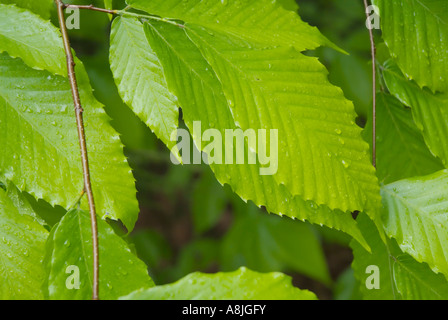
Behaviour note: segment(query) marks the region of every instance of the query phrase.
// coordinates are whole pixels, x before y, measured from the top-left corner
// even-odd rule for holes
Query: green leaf
[[[327,72],[317,59],[305,56],[290,48],[264,49],[253,44],[244,43],[230,36],[216,33],[212,34],[200,27],[189,25],[186,29],[188,35],[199,48],[215,71],[222,84],[224,92],[236,123],[243,129],[278,129],[279,143],[279,153],[278,172],[274,177],[279,184],[284,184],[293,195],[299,195],[306,200],[313,200],[319,205],[324,204],[333,209],[354,211],[374,208],[379,202],[377,181],[368,154],[368,146],[360,137],[361,129],[355,125],[355,115],[353,104],[345,99],[340,89],[331,85],[327,79]],[[268,142],[269,151],[271,146]]]
[[[194,187],[192,197],[192,212],[194,225],[196,232],[201,233],[206,231],[215,226],[221,216],[224,212],[226,207],[228,198],[225,191],[221,185],[217,182],[212,173],[208,170],[207,172],[204,172],[200,179]]]
[[[347,268],[338,278],[335,284],[333,292],[334,300],[361,300],[361,296],[359,290],[359,285],[354,275],[354,272],[352,268]]]
[[[13,193],[15,198],[9,198],[4,190],[0,188],[0,273],[1,277],[0,286],[0,300],[21,299],[43,299],[43,294],[41,288],[44,278],[44,270],[42,264],[42,260],[44,256],[45,242],[49,232],[35,220],[35,212],[32,212],[29,205],[26,201],[17,191],[13,185],[9,184],[8,191]]]
[[[383,75],[390,92],[404,104],[411,107],[414,120],[418,128],[421,130],[426,143],[433,154],[441,159],[445,166],[448,167],[448,94],[434,94],[426,89],[420,89],[416,83],[408,81],[402,74],[396,65],[391,61],[387,61],[384,66]]]
[[[373,3],[379,7],[380,11],[383,38],[400,67],[409,79],[414,79],[422,87],[428,87],[433,91],[447,91],[448,87],[447,71],[448,67],[448,53],[446,49],[448,45],[448,2],[444,0],[374,0]]]
[[[26,198],[26,194],[22,194],[17,188],[14,184],[9,181],[6,183],[7,187],[6,189],[8,198],[10,199],[16,208],[20,208],[20,214],[25,215],[29,215],[40,224],[44,226],[46,224],[44,220],[36,213],[37,211],[33,207],[30,201]]]
[[[106,9],[111,9],[109,10],[113,9],[113,0],[104,0],[104,5]]]
[[[66,300],[79,299],[91,299],[92,289],[93,267],[90,217],[88,212],[79,210],[70,210],[52,230],[47,245],[45,261],[48,279],[47,280],[46,296],[51,299],[62,299]],[[147,273],[147,269],[144,263],[138,259],[130,250],[126,242],[114,233],[113,229],[104,221],[98,219],[98,235],[100,266],[99,274],[100,274],[99,293],[100,299],[107,300],[116,299],[133,291],[142,288],[148,288],[154,285]],[[70,289],[66,287],[66,282],[71,273],[66,271],[68,266],[76,266],[79,270],[79,277],[80,285],[79,289]]]
[[[132,243],[135,247],[138,256],[148,267],[149,265],[150,270],[158,268],[164,268],[164,263],[171,260],[173,255],[170,245],[165,237],[158,232],[152,230],[146,229],[148,230],[140,230],[132,234]]]
[[[424,300],[443,299],[447,299],[448,295],[448,283],[444,276],[440,274],[434,274],[426,263],[420,263],[413,259],[410,255],[403,253],[393,239],[388,239],[386,244],[382,241],[372,222],[364,214],[358,218],[360,227],[368,242],[372,250],[371,254],[368,253],[355,242],[350,243],[353,250],[354,258],[352,266],[360,285],[360,290],[364,299],[369,299],[373,300],[382,299],[401,299],[410,300],[419,299]],[[372,265],[377,266],[380,274],[380,278],[379,289],[368,289],[365,282],[371,273],[366,273],[366,268]]]
[[[260,213],[257,207],[252,204],[243,206],[243,214],[237,216],[233,225],[224,238],[222,244],[222,265],[225,270],[233,270],[237,267],[244,266],[261,272],[282,271],[293,271],[306,275],[327,285],[331,285],[331,280],[322,248],[316,235],[310,225],[294,221],[290,219]]]
[[[191,132],[198,148],[204,150],[204,145],[198,142],[199,138],[193,129],[193,121],[202,121],[200,134],[211,128],[219,130],[222,136],[225,137],[225,129],[237,129],[220,82],[210,66],[196,47],[188,38],[183,30],[174,26],[160,23],[153,23],[146,26],[147,37],[152,48],[159,58],[164,69],[169,89],[178,97],[180,106],[182,107],[184,120]],[[350,234],[362,243],[365,243],[357,228],[356,223],[349,212],[333,211],[325,206],[318,206],[312,201],[305,201],[299,196],[294,197],[285,186],[279,185],[271,175],[259,175],[260,164],[210,164],[218,181],[222,184],[229,184],[235,193],[245,200],[251,200],[258,206],[266,206],[267,211],[319,224],[323,224]],[[225,143],[221,150],[225,150]]]
[[[170,140],[171,135],[177,131],[179,114],[175,96],[168,91],[162,68],[157,57],[151,49],[146,39],[142,24],[137,20],[133,18],[119,17],[114,20],[111,32],[110,62],[112,71],[121,96],[124,102],[129,105],[132,109],[155,133],[171,150],[176,143]]]
[[[0,53],[6,51],[11,57],[20,57],[30,67],[41,70],[47,70],[57,75],[67,76],[66,60],[59,31],[51,22],[47,21],[27,10],[10,5],[6,5],[0,4]]]
[[[277,0],[277,2],[285,8],[285,9],[296,12],[298,11],[299,7],[296,1],[294,0]]]
[[[127,0],[127,3],[133,7],[161,17],[178,19],[190,23],[195,23],[211,30],[225,32],[236,35],[242,39],[251,41],[266,46],[294,46],[298,51],[314,49],[322,45],[327,45],[337,49],[337,47],[324,37],[316,28],[304,23],[296,13],[285,9],[279,3],[269,0],[216,1],[180,0],[156,0],[152,1],[140,0]]]
[[[125,300],[317,300],[316,296],[312,293],[306,290],[301,290],[292,286],[290,277],[280,273],[275,273],[263,274],[251,271],[245,268],[242,268],[238,270],[230,273],[207,274],[195,273],[189,275],[175,283],[167,285],[159,286],[146,290],[141,290],[121,298]]]
[[[448,283],[446,279],[443,275],[433,273],[426,264],[419,263],[408,255],[401,255],[395,258],[393,269],[394,279],[397,285],[397,289],[405,300],[444,300],[448,299]]]
[[[364,299],[369,300],[393,300],[401,298],[396,289],[392,274],[393,262],[390,257],[389,241],[383,242],[378,231],[372,221],[365,214],[361,213],[357,218],[358,224],[371,249],[370,253],[368,252],[355,241],[351,241],[350,246],[352,248],[354,258],[352,263],[352,267],[355,277],[359,283],[359,290]],[[366,281],[370,274],[366,273],[367,267],[372,265],[377,266],[380,273],[380,289],[368,289],[366,285]]]
[[[341,88],[348,100],[353,101],[356,113],[363,118],[367,118],[368,112],[371,108],[372,94],[372,89],[371,68],[366,62],[364,56],[360,56],[350,52],[350,55],[345,55],[331,51],[331,55],[327,54],[325,56],[326,60],[328,55],[331,57],[330,62],[326,62],[325,64],[329,71],[329,79],[331,83]],[[346,6],[356,4],[349,1],[351,3]],[[363,37],[366,31],[362,30]],[[356,11],[354,7],[352,11]],[[329,49],[324,52],[330,51]]]
[[[43,198],[53,205],[58,204],[68,209],[75,204],[83,188],[83,179],[77,130],[73,106],[73,102],[68,79],[42,71],[34,70],[28,67],[19,59],[13,59],[5,54],[0,54],[0,130],[5,133],[0,136],[0,145],[3,151],[0,155],[0,180],[11,180],[21,191],[25,191],[38,198]],[[110,127],[109,120],[102,107],[94,97],[86,75],[82,65],[78,65],[78,82],[82,104],[85,109],[84,118],[90,164],[92,185],[99,216],[104,218],[121,219],[128,229],[132,229],[137,218],[138,210],[132,173],[123,152],[118,134]]]
[[[414,176],[431,174],[444,168],[440,160],[434,157],[428,149],[420,132],[413,120],[411,110],[405,107],[395,98],[389,94],[381,93],[377,93],[377,108],[376,112],[377,124],[376,132],[377,146],[376,152],[377,156],[377,176],[382,183],[388,183]],[[372,119],[370,117],[363,134],[367,141],[372,141]]]
[[[176,265],[164,275],[163,283],[165,283],[179,279],[190,273],[198,271],[204,271],[216,269],[219,262],[220,241],[214,239],[206,238],[192,241],[182,248],[182,250],[176,260]]]
[[[45,19],[49,19],[50,17],[51,11],[54,7],[54,0],[31,0],[33,1],[27,0],[0,0],[0,3],[5,4],[14,4],[18,6],[19,7],[27,9],[39,15]],[[2,11],[4,7],[0,6],[0,11]]]
[[[106,113],[112,118],[111,123],[112,127],[120,134],[120,138],[122,142],[128,150],[154,149],[157,143],[157,139],[155,135],[151,134],[150,130],[126,104],[122,101],[115,83],[108,58],[109,54],[109,47],[105,45],[102,50],[93,55],[83,57],[83,63],[90,78],[95,97],[104,105]],[[108,40],[103,37],[103,41],[107,42]]]
[[[384,207],[383,218],[386,233],[391,237],[395,238],[401,249],[412,256],[419,262],[426,262],[434,272],[441,272],[448,278],[448,262],[445,257],[448,256],[448,180],[448,170],[444,170],[431,175],[403,180],[382,187],[382,194]]]

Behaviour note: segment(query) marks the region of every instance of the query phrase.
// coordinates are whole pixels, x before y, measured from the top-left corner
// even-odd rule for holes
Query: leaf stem
[[[149,19],[159,21],[165,22],[176,26],[181,28],[185,28],[184,27],[183,25],[171,20],[155,16],[149,15],[140,14],[127,11],[131,7],[127,7],[123,10],[111,10],[95,7],[92,5],[81,5],[63,4],[63,8],[72,8],[83,9],[101,12],[108,13],[113,15],[126,16],[131,16],[139,18]]]
[[[373,85],[372,89],[373,93],[372,116],[372,164],[376,169],[376,65],[375,61],[376,51],[374,37],[373,33],[372,28],[368,28],[369,32],[370,42],[371,47],[372,65],[372,71]],[[369,19],[368,4],[367,0],[363,0],[364,2],[365,11],[367,19]]]
[[[66,26],[63,9],[67,6],[60,0],[54,0],[56,4],[58,12],[58,16],[62,37],[65,52],[67,60],[67,68],[74,104],[80,147],[83,173],[84,189],[87,195],[89,206],[91,225],[93,256],[93,273],[92,296],[93,300],[99,300],[99,261],[98,238],[98,234],[96,212],[95,204],[91,184],[86,139],[83,118],[83,110],[81,104],[75,71],[75,63],[71,49],[70,43]]]
[[[70,210],[75,208],[75,206],[79,206],[81,200],[85,194],[86,192],[84,188],[80,193],[78,198],[77,199],[73,204],[74,205],[70,206]]]

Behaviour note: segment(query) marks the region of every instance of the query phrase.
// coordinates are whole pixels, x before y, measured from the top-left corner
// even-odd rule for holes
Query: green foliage
[[[208,62],[204,59],[198,48],[191,42],[183,31],[174,26],[157,23],[146,24],[148,39],[151,45],[160,58],[167,79],[168,85],[177,97],[183,111],[184,121],[192,132],[194,121],[201,120],[202,124],[201,128],[202,132],[210,128],[219,129],[223,137],[225,129],[238,128],[234,121],[221,85]],[[293,197],[286,187],[277,183],[273,176],[259,176],[260,165],[240,164],[212,164],[211,167],[220,183],[230,185],[234,191],[243,199],[249,199],[259,206],[264,205],[269,212],[283,214],[295,218],[326,225],[344,231],[362,241],[362,237],[349,213],[340,211],[332,212],[325,206],[317,206],[313,201],[304,201],[300,196]],[[192,137],[202,149],[197,137]],[[180,52],[184,52],[182,59],[178,56]],[[181,86],[179,79],[184,79]]]
[[[2,53],[0,59],[1,78],[0,85],[1,130],[8,133],[0,137],[4,152],[0,153],[0,178],[11,181],[22,190],[29,192],[37,198],[44,198],[53,205],[58,204],[68,209],[75,204],[83,186],[78,139],[69,84],[67,79],[44,71],[32,70],[19,59],[13,59]],[[89,137],[88,147],[91,151],[91,173],[99,216],[120,219],[131,230],[137,218],[137,206],[133,178],[123,153],[119,137],[112,129],[102,107],[93,96],[87,79],[80,77],[79,82],[81,99],[91,112],[85,116],[86,133]],[[39,179],[35,179],[34,171],[40,172]],[[111,170],[115,171],[113,175],[109,174]],[[109,160],[114,160],[106,166]],[[20,141],[20,147],[16,144]]]
[[[315,59],[304,56],[294,50],[285,48],[265,49],[255,43],[243,42],[230,34],[220,33],[192,25],[186,26],[187,34],[198,47],[221,81],[223,90],[235,121],[244,130],[251,128],[257,129],[276,128],[280,137],[278,172],[274,177],[278,184],[285,185],[291,193],[312,201],[345,211],[371,209],[376,205],[374,195],[377,191],[377,184],[367,154],[367,146],[360,138],[360,129],[354,124],[355,116],[352,104],[345,100],[338,88],[331,86],[326,79],[326,71]],[[301,161],[297,161],[295,154],[303,155]],[[284,105],[282,112],[278,112],[277,105]],[[308,150],[314,150],[313,154],[305,155]],[[312,172],[307,169],[311,167],[315,168]],[[339,181],[345,181],[344,186]],[[248,145],[255,149],[255,145]]]
[[[158,16],[177,19],[204,27],[208,30],[233,34],[244,40],[267,46],[293,46],[298,50],[313,49],[322,45],[334,46],[317,29],[303,22],[297,14],[285,9],[275,1],[265,0],[223,1],[198,1],[164,0],[147,1],[143,0],[128,0],[127,3],[133,7]]]
[[[196,232],[201,233],[207,231],[217,223],[223,212],[225,210],[227,197],[225,191],[222,187],[211,174],[204,174],[196,185],[193,194],[193,204],[192,211],[194,222]]]
[[[35,0],[31,1],[27,0],[0,0],[0,3],[5,4],[14,4],[19,7],[27,9],[39,15],[45,19],[49,19],[51,11],[54,6],[54,0]],[[0,11],[6,10],[5,7],[0,7],[1,9]],[[2,18],[3,22],[10,19]],[[23,11],[22,15],[26,15],[26,11]],[[26,20],[21,20],[24,22]]]
[[[297,11],[299,8],[296,1],[294,0],[279,0],[278,3],[280,3],[285,9],[293,11]]]
[[[334,300],[360,300],[362,297],[359,291],[359,285],[354,275],[354,272],[352,268],[348,268],[340,275],[335,284],[334,293]]]
[[[427,262],[434,272],[440,272],[448,276],[448,263],[444,256],[448,247],[447,218],[447,193],[448,171],[444,170],[425,177],[415,177],[390,184],[382,188],[382,195],[385,206],[384,223],[387,234],[396,239],[401,249],[411,255],[419,262]]]
[[[163,283],[179,279],[188,274],[200,270],[215,270],[217,261],[219,261],[220,245],[216,240],[210,239],[199,239],[193,241],[184,247],[177,259],[177,263],[165,276]]]
[[[404,104],[411,107],[414,120],[418,128],[421,130],[426,143],[433,154],[440,158],[447,168],[448,162],[447,134],[448,132],[448,115],[446,110],[448,103],[448,95],[445,93],[432,94],[428,89],[420,89],[416,83],[407,81],[394,62],[388,61],[385,65],[383,73],[385,81],[389,90],[393,94]]]
[[[162,68],[158,59],[147,42],[142,24],[134,18],[119,17],[112,23],[110,56],[111,66],[118,88],[123,99],[132,109],[155,133],[171,150],[176,143],[170,140],[171,134],[177,130],[179,115],[175,97],[169,91],[167,87]]]
[[[209,127],[221,130],[238,126],[244,130],[250,128],[279,128],[279,136],[289,138],[281,140],[279,148],[280,152],[279,172],[270,184],[279,184],[293,195],[300,195],[302,199],[342,210],[366,210],[374,215],[379,199],[371,196],[377,192],[377,184],[367,158],[367,146],[359,138],[359,131],[354,122],[353,106],[340,95],[340,91],[330,85],[325,79],[326,73],[322,66],[313,59],[308,58],[289,48],[265,48],[284,43],[276,37],[268,44],[269,35],[265,32],[262,39],[254,32],[248,37],[249,29],[243,27],[245,22],[234,20],[228,25],[223,25],[217,16],[208,22],[208,14],[213,17],[217,8],[205,3],[175,6],[177,1],[167,2],[156,7],[151,4],[131,0],[130,4],[154,14],[162,15],[169,7],[170,17],[186,20],[187,24],[181,29],[162,23],[151,22],[146,25],[148,40],[161,61],[168,84],[179,100],[187,126],[192,130],[192,118],[197,121],[198,115],[190,118],[191,96],[195,98],[197,107],[207,108],[211,101],[221,107],[215,108],[220,114],[230,112],[228,124],[208,119]],[[176,88],[180,68],[173,68],[173,62],[182,64],[192,88]],[[307,44],[307,40],[315,42],[315,33],[310,30],[301,34],[302,43],[293,42],[297,50],[316,47]],[[268,204],[257,199],[254,195],[248,196],[236,191],[243,199],[250,199],[261,205],[267,205],[269,211],[284,213],[276,208],[269,208]],[[212,90],[209,98],[202,99],[203,83],[208,83]],[[241,8],[233,3],[222,6],[222,10],[229,13]],[[279,115],[274,111],[279,103],[291,106]],[[292,158],[297,151],[303,154],[301,163]],[[196,11],[202,11],[200,22],[191,14]],[[327,106],[330,102],[335,105],[334,109],[322,108],[323,103]],[[252,2],[247,0],[247,11],[256,11],[251,9]],[[275,32],[276,26],[271,24],[268,32]],[[233,189],[238,189],[234,184],[218,179],[222,183],[229,183]],[[304,154],[312,147],[315,154]],[[311,174],[307,167],[317,168]],[[279,8],[276,13],[288,14]],[[187,49],[192,61],[187,61]],[[318,218],[310,221],[322,224]],[[328,93],[321,99],[322,90]],[[322,120],[332,118],[323,125]],[[194,137],[197,145],[199,137]],[[267,8],[273,5],[265,3]],[[291,120],[300,119],[300,123]],[[216,75],[211,73],[212,68]]]
[[[359,289],[364,299],[373,300],[390,300],[397,299],[396,289],[391,277],[391,264],[389,250],[386,244],[381,239],[373,224],[366,215],[362,214],[358,218],[359,225],[372,251],[368,252],[353,240],[350,245],[353,250],[354,259],[352,265],[355,276],[359,282]],[[365,282],[367,279],[366,268],[371,265],[377,265],[380,271],[380,290],[370,290],[366,287]]]
[[[44,278],[44,271],[41,262],[44,255],[45,243],[48,233],[36,220],[36,215],[30,205],[17,191],[14,187],[10,185],[7,192],[0,188],[0,271],[1,278],[0,285],[0,300],[17,299],[43,299],[43,294],[41,288]]]
[[[29,66],[35,69],[46,70],[57,75],[67,76],[67,69],[65,63],[65,56],[58,29],[48,21],[43,20],[41,17],[26,10],[10,5],[6,5],[0,4],[0,52],[6,52],[12,57],[19,57]]]
[[[113,0],[104,0],[104,5],[106,9],[112,9],[113,7]]]
[[[294,287],[285,272],[294,275],[294,283],[321,283],[338,299],[448,299],[448,254],[447,217],[448,155],[448,86],[446,76],[448,68],[448,3],[441,0],[372,0],[381,10],[382,41],[377,50],[378,87],[376,113],[370,112],[371,88],[368,41],[361,1],[291,0],[150,0],[85,0],[65,2],[119,9],[116,16],[82,9],[82,30],[69,30],[75,54],[77,84],[82,104],[92,186],[98,214],[100,299],[316,299],[316,294]],[[0,249],[0,299],[91,299],[93,271],[91,226],[79,148],[79,137],[66,58],[52,0],[0,0]],[[188,128],[195,155],[214,160],[223,155],[216,150],[232,151],[224,140],[214,139],[212,147],[202,135],[207,129],[226,137],[226,130],[278,130],[278,161],[247,163],[266,151],[277,152],[273,135],[261,142],[245,137],[241,146],[247,154],[235,164],[222,157],[224,164],[172,166],[169,150],[187,165],[186,153],[177,149],[177,128]],[[340,253],[339,259],[349,256],[341,274],[335,274],[333,248],[347,249],[349,240],[354,260],[349,268],[350,252]],[[375,121],[377,169],[371,165],[369,146]],[[369,288],[369,267],[379,271],[379,288]],[[141,212],[138,231],[131,233],[137,220],[139,208]],[[325,36],[350,52],[349,56]],[[79,277],[80,289],[72,290]],[[275,170],[265,175],[268,164]]]
[[[427,265],[419,263],[407,255],[401,255],[396,258],[393,267],[393,272],[398,291],[405,300],[444,300],[448,299],[448,283],[443,275],[434,273],[430,271]]]
[[[52,230],[48,240],[45,261],[48,279],[46,296],[51,299],[90,299],[92,290],[93,264],[89,213],[81,210],[70,210]],[[116,235],[110,226],[102,220],[98,220],[99,246],[99,254],[101,261],[99,272],[101,276],[99,285],[99,289],[103,300],[116,299],[137,289],[150,287],[154,285],[147,273],[146,266],[132,254],[125,241]],[[68,275],[66,269],[70,266],[79,267],[80,285],[78,290],[69,289],[66,285]],[[115,263],[119,261],[119,266]]]
[[[294,271],[309,276],[329,286],[331,281],[320,243],[310,226],[304,223],[299,223],[292,220],[264,214],[260,214],[255,206],[251,205],[248,209],[237,215],[236,220],[224,239],[222,245],[222,263],[225,270],[233,270],[237,267],[244,266],[262,272],[268,272],[278,270],[285,270]]]
[[[199,273],[193,273],[173,284],[155,287],[147,290],[140,290],[120,299],[131,300],[233,300],[315,300],[316,298],[314,294],[306,290],[300,290],[292,286],[290,278],[282,274],[278,273],[262,274],[251,271],[245,268],[241,268],[233,273],[219,273],[210,275]]]
[[[377,96],[377,108],[376,113],[377,125],[376,132],[377,147],[376,151],[377,157],[377,175],[380,181],[384,183],[388,183],[414,176],[429,174],[444,168],[440,160],[434,157],[428,149],[420,132],[413,120],[411,109],[405,107],[395,98],[389,94],[379,93]],[[364,136],[367,141],[372,141],[372,124],[371,117],[365,128]]]
[[[381,300],[403,299],[444,300],[448,299],[448,283],[446,279],[443,275],[433,273],[426,263],[419,263],[409,255],[402,252],[393,239],[388,239],[387,243],[383,242],[371,221],[364,214],[360,218],[360,227],[369,244],[372,249],[372,253],[368,253],[355,242],[351,243],[354,253],[355,258],[352,265],[355,275],[359,282],[359,287],[364,299]],[[371,265],[378,266],[380,273],[380,289],[368,289],[365,284],[369,275],[366,272],[366,268]]]
[[[448,3],[443,0],[373,0],[372,2],[379,7],[383,37],[393,56],[408,79],[414,79],[422,87],[428,87],[433,91],[447,91],[448,85],[446,70],[448,70],[448,53],[446,49],[448,45]]]

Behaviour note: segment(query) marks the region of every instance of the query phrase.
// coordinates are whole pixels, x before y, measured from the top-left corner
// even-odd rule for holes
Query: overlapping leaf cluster
[[[448,3],[443,0],[373,0],[380,10],[384,55],[391,58],[375,62],[381,72],[378,100],[378,168],[376,173],[370,162],[369,147],[362,139],[352,103],[345,98],[343,92],[328,81],[326,69],[318,60],[302,53],[323,46],[339,49],[314,28],[303,22],[295,12],[297,6],[289,1],[253,0],[218,1],[180,0],[127,0],[128,7],[112,21],[110,40],[110,66],[121,98],[177,157],[181,157],[172,138],[179,126],[179,116],[193,135],[194,122],[201,121],[201,132],[192,138],[199,150],[211,156],[212,152],[201,137],[204,130],[213,129],[225,136],[226,129],[278,129],[278,171],[272,175],[259,175],[262,164],[210,164],[212,170],[219,183],[229,185],[239,197],[271,212],[340,230],[352,236],[353,267],[365,298],[448,299],[447,171],[442,169],[448,165],[448,90],[446,77],[448,69]],[[79,201],[83,183],[76,125],[59,30],[49,20],[52,1],[0,0],[0,160],[0,298],[86,299],[90,297],[92,275],[90,225],[85,201]],[[243,269],[227,274],[204,275],[195,273],[172,285],[156,287],[148,275],[145,264],[136,257],[124,239],[115,234],[106,219],[121,220],[130,232],[137,219],[138,209],[134,179],[118,135],[111,126],[102,106],[95,98],[82,62],[76,59],[79,91],[85,111],[85,122],[94,194],[99,212],[100,268],[100,296],[105,299],[146,299],[235,298],[260,299],[279,298],[314,299],[313,293],[292,288],[290,279],[278,273],[262,274]],[[366,266],[376,264],[381,270],[381,290],[371,291],[364,286]],[[44,218],[35,202],[43,199],[64,214],[55,225]],[[259,231],[269,235],[270,228],[280,228],[307,238],[311,230],[289,223],[270,224],[265,230],[261,221]],[[326,283],[331,282],[325,270],[313,270],[291,258],[286,264]],[[66,282],[69,266],[77,266],[81,275],[80,289],[70,290]],[[249,215],[239,219],[228,237],[238,238],[254,222]],[[245,151],[256,154],[257,146],[246,140]],[[283,253],[275,248],[264,248],[267,253],[277,257]],[[248,263],[273,264],[248,256]],[[368,139],[371,121],[364,130],[364,137]],[[263,147],[270,151],[271,143],[268,139]],[[104,1],[107,8],[113,7],[113,1]],[[352,212],[363,212],[356,221]],[[380,192],[377,176],[383,185]],[[228,249],[230,255],[239,253]]]
[[[380,11],[382,38],[387,46],[380,46],[379,57],[376,63],[381,74],[380,85],[382,93],[378,93],[377,128],[378,173],[380,181],[385,184],[381,191],[383,202],[382,218],[385,231],[390,239],[383,244],[365,222],[362,230],[372,249],[372,255],[353,243],[355,258],[353,265],[357,277],[361,282],[361,289],[367,298],[399,299],[448,299],[448,267],[447,262],[448,246],[447,242],[448,212],[446,189],[448,180],[447,161],[448,106],[446,77],[448,69],[448,5],[447,1],[431,0],[408,1],[396,0],[390,1],[374,0]],[[379,265],[382,272],[382,289],[375,292],[365,289],[365,267],[371,264]],[[367,125],[365,134],[369,135],[371,125]]]
[[[340,89],[328,83],[326,70],[316,59],[303,55],[301,51],[324,45],[335,47],[314,28],[301,21],[298,15],[271,1],[144,1],[132,0],[127,2],[133,8],[146,12],[138,18],[124,16],[114,20],[111,35],[110,62],[120,93],[133,109],[171,149],[173,144],[171,136],[178,125],[178,112],[173,113],[173,105],[182,108],[183,120],[193,134],[193,122],[201,121],[201,133],[208,129],[218,130],[224,136],[225,129],[277,129],[279,138],[278,172],[271,176],[258,175],[261,164],[210,164],[220,184],[228,184],[243,200],[250,200],[272,212],[345,231],[363,244],[364,240],[351,215],[351,211],[366,211],[376,222],[380,202],[376,177],[369,160],[368,147],[360,138],[360,128],[356,126],[353,104],[345,99]],[[196,146],[205,153],[212,154],[200,136],[193,136]],[[246,145],[247,152],[256,152],[256,145]],[[266,149],[270,150],[270,142],[266,140]]]
[[[78,199],[83,190],[78,139],[69,83],[66,77],[65,57],[59,31],[53,24],[43,19],[49,17],[51,8],[48,1],[38,1],[34,4],[4,0],[0,6],[0,109],[0,127],[4,133],[0,139],[0,179],[2,183],[0,209],[2,241],[2,277],[1,298],[19,298],[84,299],[90,297],[92,282],[92,249],[88,213],[82,209],[87,205]],[[178,100],[187,98],[177,94],[181,88],[175,88],[149,43],[147,38],[152,26],[130,18],[115,19],[112,35],[120,44],[113,41],[119,51],[117,55],[111,49],[111,65],[123,98],[168,146],[173,147],[168,135],[177,128]],[[137,218],[138,210],[132,173],[123,152],[123,146],[118,135],[112,128],[102,106],[93,96],[88,77],[81,61],[76,58],[76,70],[81,100],[85,111],[85,123],[94,195],[100,217],[105,219],[121,220],[130,232]],[[117,236],[107,222],[99,219],[100,265],[100,294],[103,299],[115,299],[134,290],[154,286],[143,263],[135,257],[124,240]],[[292,288],[290,280],[278,274],[263,275],[243,270],[237,276],[222,274],[218,276],[224,280],[239,283],[242,292],[246,292],[262,278],[278,289],[278,297],[286,296],[297,299],[315,298],[313,294]],[[327,42],[319,32],[305,25],[291,12],[267,2],[265,13],[273,12],[277,17],[288,16],[298,32],[309,28],[310,37],[295,40],[298,48],[303,49]],[[219,80],[211,70],[200,70],[199,81],[206,74],[214,87],[209,93],[216,96],[225,108],[217,113],[224,113],[225,124],[221,129],[236,127],[236,121],[232,119]],[[65,212],[62,219],[54,225],[43,219],[35,202],[39,198]],[[356,235],[357,228],[353,221],[346,229],[342,221],[349,216],[341,211],[333,219],[329,208],[320,213],[322,222],[335,220],[334,226]],[[280,185],[290,183],[298,190],[304,188],[293,181],[269,180],[269,184],[290,197],[280,194],[276,200],[294,200]],[[80,288],[72,290],[66,282],[71,266],[76,266],[80,274]],[[343,101],[341,92],[334,89],[329,99],[342,99],[346,115],[339,119],[341,125],[353,116],[350,103]],[[359,199],[353,202],[346,196],[340,209],[347,210],[366,205],[368,197],[361,193]],[[328,207],[336,207],[335,192],[319,193],[312,189],[310,195],[323,195],[317,202],[328,202]],[[257,41],[262,39],[259,29],[248,30],[246,25],[246,39]],[[290,41],[297,33],[288,34],[279,29],[271,38],[281,37],[280,42]],[[353,160],[364,156],[367,146],[359,140]],[[192,111],[188,123],[194,119],[195,112],[203,115],[203,101],[199,101],[198,109]],[[304,200],[297,200],[300,206],[314,208],[314,204],[306,204]],[[360,187],[357,182],[347,186],[346,192]],[[196,290],[201,290],[207,283],[199,280]],[[198,55],[200,64],[207,63],[195,46]],[[323,68],[317,65],[310,72],[323,72]],[[291,49],[292,59],[299,58],[299,54]],[[128,59],[137,63],[130,71]],[[245,170],[246,179],[251,179],[251,170]],[[347,134],[359,137],[359,129]],[[339,180],[345,174],[339,164]],[[116,58],[127,62],[115,65]],[[196,70],[185,68],[182,72],[190,73]],[[286,205],[283,210],[295,211]],[[254,8],[254,3],[248,2],[249,8]],[[266,193],[258,186],[258,192]],[[190,278],[202,278],[193,274]],[[157,297],[165,297],[162,291]],[[187,67],[191,61],[186,57]]]

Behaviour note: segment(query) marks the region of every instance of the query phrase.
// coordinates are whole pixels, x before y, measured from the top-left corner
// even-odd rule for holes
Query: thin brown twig
[[[372,89],[373,93],[372,116],[372,162],[374,167],[376,168],[376,61],[376,51],[374,37],[373,33],[372,28],[368,28],[369,32],[370,42],[371,47],[372,65],[372,72],[373,84]],[[369,19],[368,6],[367,0],[363,0],[365,8],[366,14],[367,19]]]
[[[90,178],[90,174],[84,126],[83,117],[83,110],[81,104],[75,71],[75,62],[72,53],[63,10],[65,7],[61,0],[54,0],[56,4],[58,12],[58,16],[62,37],[64,47],[67,60],[67,68],[74,104],[78,133],[81,155],[83,173],[84,189],[88,197],[91,225],[93,256],[93,273],[92,296],[93,300],[99,300],[99,261],[98,238],[97,222],[95,205]]]
[[[84,9],[102,12],[112,14],[117,14],[118,12],[118,10],[111,10],[95,7],[92,5],[77,5],[65,4],[63,3],[62,5],[64,9],[67,8]]]

